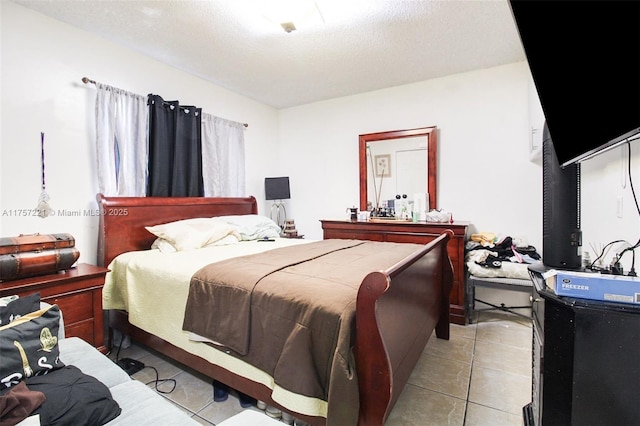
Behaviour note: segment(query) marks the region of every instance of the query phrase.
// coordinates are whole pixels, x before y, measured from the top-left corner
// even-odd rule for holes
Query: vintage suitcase
[[[78,259],[80,255],[79,250],[74,247],[66,247],[68,248],[51,249],[39,251],[5,254],[0,254],[0,281],[14,280],[33,276],[50,274],[70,268]]]
[[[75,240],[73,236],[67,233],[49,234],[37,234],[24,234],[14,237],[0,237],[0,255],[25,252],[75,247]]]

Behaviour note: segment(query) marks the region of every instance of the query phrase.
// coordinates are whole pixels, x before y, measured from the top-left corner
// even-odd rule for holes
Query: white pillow
[[[241,237],[234,230],[234,232],[222,238],[212,242],[210,241],[206,243],[203,247],[217,246],[221,246],[235,244],[239,242]],[[167,240],[163,238],[156,238],[152,244],[151,249],[157,249],[163,253],[173,253],[177,252],[176,248]]]
[[[255,240],[265,238],[278,238],[283,230],[272,220],[265,216],[253,214],[247,215],[238,215],[220,216],[218,218],[234,226],[236,230],[240,235],[243,240]]]
[[[208,244],[213,243],[227,236],[236,232],[234,227],[223,221],[216,218],[193,218],[153,226],[145,227],[149,232],[166,241],[178,251],[190,250],[200,248]],[[158,242],[158,249],[165,242]]]
[[[241,236],[237,233],[234,230],[234,233],[228,235],[218,240],[211,242],[211,241],[207,243],[204,247],[229,245],[234,244],[235,244],[241,241]]]
[[[151,246],[151,249],[158,249],[160,252],[165,253],[172,253],[177,251],[176,249],[169,241],[162,238],[156,238]]]

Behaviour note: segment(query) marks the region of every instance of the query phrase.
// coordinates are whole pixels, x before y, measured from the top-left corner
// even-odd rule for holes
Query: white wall
[[[640,139],[630,143],[631,153],[631,174],[634,186],[629,181],[628,145],[613,149],[581,163],[582,198],[581,203],[581,214],[583,237],[583,251],[588,251],[592,260],[596,258],[602,247],[611,242],[621,240],[626,242],[613,244],[605,261],[608,265],[613,255],[628,246],[636,243],[640,237],[640,224],[638,206],[634,200],[633,192],[634,187],[636,196],[640,196]],[[627,251],[622,260],[625,273],[629,271],[631,265],[632,253]],[[640,257],[637,256],[635,264],[636,274],[640,268]],[[618,207],[620,202],[622,207],[620,215]],[[640,255],[640,251],[636,250],[636,255]]]
[[[322,238],[320,218],[346,218],[345,208],[359,204],[358,165],[358,134],[438,125],[438,207],[452,212],[455,220],[471,222],[471,232],[486,231],[527,238],[533,246],[541,247],[542,224],[541,166],[529,160],[529,72],[525,62],[474,72],[460,74],[403,86],[286,109],[280,112],[280,162],[282,171],[291,177],[290,216],[296,219],[299,232],[314,238]]]
[[[358,134],[437,125],[438,129],[438,206],[453,213],[454,219],[470,222],[470,233],[483,231],[524,238],[542,254],[542,156],[531,154],[532,136],[540,145],[544,117],[527,64],[524,62],[472,72],[286,109],[280,111],[280,167],[283,174],[291,177],[291,195],[289,216],[296,219],[298,232],[317,239],[322,238],[321,218],[347,218],[346,208],[359,205]],[[583,249],[593,255],[592,245],[599,247],[619,239],[634,244],[640,236],[640,221],[628,176],[627,147],[619,147],[582,163],[582,213]],[[636,186],[640,187],[640,141],[631,142],[631,174]],[[631,265],[631,253],[626,253],[622,263],[627,272]],[[622,218],[617,215],[618,200],[622,200]],[[613,249],[605,261],[610,262]]]
[[[46,188],[51,198],[50,204],[55,210],[82,211],[97,207],[95,200],[97,189],[94,146],[95,134],[94,114],[95,86],[81,83],[82,76],[139,94],[157,93],[167,100],[177,99],[186,104],[195,104],[214,115],[249,124],[245,134],[247,163],[247,195],[256,195],[261,210],[264,206],[264,175],[277,174],[277,110],[228,91],[120,46],[10,2],[1,1],[1,73],[2,115],[0,163],[0,236],[11,236],[23,233],[43,233],[66,232],[73,234],[83,262],[95,263],[98,218],[94,216],[38,218],[20,215],[36,207],[41,188],[40,177],[40,132],[45,132],[46,170]]]

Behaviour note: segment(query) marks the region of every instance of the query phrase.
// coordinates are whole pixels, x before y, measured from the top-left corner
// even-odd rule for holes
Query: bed
[[[349,352],[338,374],[334,373],[338,350],[332,352],[333,360],[319,360],[332,365],[327,370],[331,376],[325,398],[292,391],[280,385],[273,372],[264,370],[244,360],[239,353],[194,339],[194,334],[182,330],[192,271],[201,268],[193,263],[196,255],[188,252],[179,253],[177,262],[192,265],[183,272],[171,266],[167,272],[147,271],[153,283],[136,289],[134,299],[126,288],[121,296],[128,302],[114,302],[107,287],[122,286],[129,272],[116,274],[120,262],[129,262],[132,270],[143,270],[144,261],[132,260],[135,255],[150,257],[149,265],[167,264],[156,250],[149,250],[156,238],[145,227],[184,219],[234,215],[257,215],[256,198],[152,197],[108,197],[98,194],[97,199],[100,210],[98,245],[98,263],[114,269],[108,274],[104,297],[106,322],[110,330],[117,330],[195,370],[313,425],[338,424],[382,425],[405,385],[427,342],[434,331],[438,338],[449,339],[449,296],[453,280],[453,272],[446,248],[451,232],[447,231],[427,245],[354,241],[346,242],[360,251],[369,244],[383,244],[378,249],[393,250],[388,244],[398,246],[405,254],[391,265],[369,268],[353,292],[353,322],[347,321],[340,326],[352,333],[348,338]],[[255,256],[272,255],[281,249],[292,251],[299,247],[311,248],[313,244],[332,245],[339,240],[310,241],[283,238],[269,243],[249,242]],[[153,300],[160,308],[138,307],[135,300]],[[163,286],[179,289],[180,296],[167,301],[161,298],[171,292]],[[232,256],[244,242],[225,247],[226,257]],[[340,247],[338,255],[329,254],[339,259],[346,248]]]

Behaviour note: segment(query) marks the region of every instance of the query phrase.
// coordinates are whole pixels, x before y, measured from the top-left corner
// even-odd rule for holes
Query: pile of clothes
[[[528,265],[537,263],[541,261],[541,257],[534,246],[528,244],[524,238],[514,238],[510,236],[502,236],[489,232],[472,234],[466,245],[466,261],[469,272],[473,275],[481,277],[500,277],[529,279],[528,270]]]

